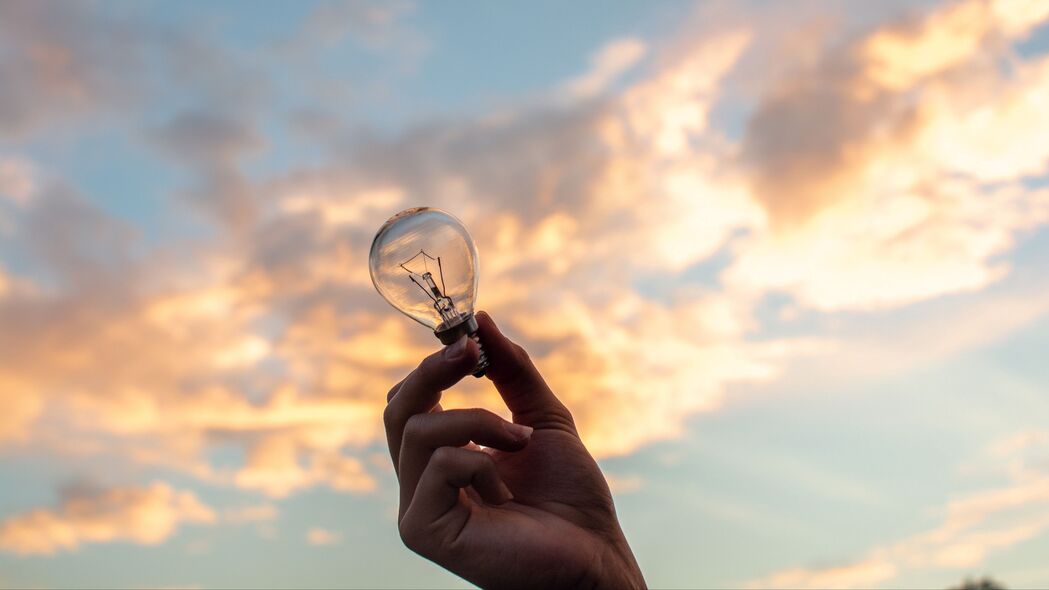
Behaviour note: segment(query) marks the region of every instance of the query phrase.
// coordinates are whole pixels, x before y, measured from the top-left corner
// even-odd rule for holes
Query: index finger
[[[395,468],[397,468],[400,449],[405,424],[412,415],[427,412],[437,405],[444,390],[450,387],[472,372],[478,360],[479,351],[476,343],[464,336],[460,340],[425,358],[416,369],[405,378],[389,400],[383,415],[389,449]]]
[[[480,337],[490,362],[487,374],[512,413],[514,422],[540,428],[559,428],[575,434],[575,426],[571,414],[551,390],[523,348],[513,342],[502,333],[488,314],[482,311],[476,314]]]

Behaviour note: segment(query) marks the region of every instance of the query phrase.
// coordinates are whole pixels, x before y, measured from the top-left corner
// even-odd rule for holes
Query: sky
[[[14,0],[0,7],[0,587],[468,587],[401,546],[396,529],[396,488],[380,420],[387,390],[440,343],[387,305],[370,284],[366,258],[373,234],[389,216],[410,206],[437,206],[464,220],[481,256],[478,303],[524,346],[569,409],[612,486],[623,527],[651,587],[944,587],[987,574],[1014,588],[1049,586],[1049,273],[1049,3],[1033,0],[933,2],[665,2],[105,3]],[[444,407],[500,407],[488,382],[470,379],[446,393]]]

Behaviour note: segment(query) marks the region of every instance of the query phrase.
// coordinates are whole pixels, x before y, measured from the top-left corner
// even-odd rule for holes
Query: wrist
[[[596,571],[591,572],[592,588],[607,588],[641,590],[647,589],[647,584],[632,552],[625,538],[620,533],[620,538],[608,544],[599,561],[596,565]]]

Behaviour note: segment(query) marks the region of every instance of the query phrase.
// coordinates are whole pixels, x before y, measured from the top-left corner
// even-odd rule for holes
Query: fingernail
[[[509,433],[517,440],[524,440],[529,439],[534,429],[532,427],[524,425],[507,422],[503,425]]]
[[[465,335],[445,349],[445,358],[450,361],[454,361],[457,360],[463,356],[466,350],[467,337]]]

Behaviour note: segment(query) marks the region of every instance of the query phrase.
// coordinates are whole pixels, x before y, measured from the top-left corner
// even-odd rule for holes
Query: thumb
[[[524,349],[503,335],[489,315],[483,311],[477,313],[478,334],[484,350],[489,360],[489,367],[486,374],[491,380],[513,415],[513,422],[539,428],[566,428],[575,433],[575,426],[570,412],[556,397],[532,362]]]

